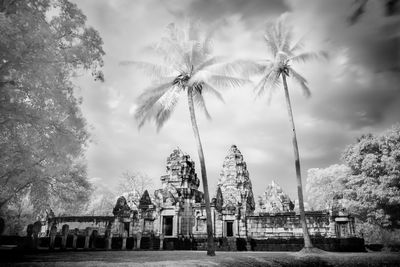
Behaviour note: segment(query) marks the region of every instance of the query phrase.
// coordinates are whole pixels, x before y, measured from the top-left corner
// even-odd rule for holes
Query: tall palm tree
[[[151,76],[157,82],[138,97],[138,107],[135,113],[135,117],[139,124],[139,129],[147,120],[155,120],[158,131],[170,116],[177,104],[181,95],[186,93],[190,117],[199,157],[206,209],[207,223],[207,234],[208,238],[207,255],[214,256],[215,252],[211,215],[210,203],[205,160],[200,136],[197,124],[195,110],[195,104],[205,112],[206,116],[210,118],[204,99],[204,93],[210,93],[223,101],[221,94],[216,88],[228,87],[239,87],[247,83],[247,80],[233,77],[233,72],[221,62],[220,58],[212,56],[212,32],[204,33],[200,31],[199,24],[191,22],[186,28],[181,29],[172,24],[167,27],[167,33],[153,49],[163,62],[163,64],[155,64],[147,62],[129,61],[122,64],[132,64]]]
[[[262,78],[255,88],[258,97],[268,91],[270,101],[272,94],[282,81],[285,95],[287,110],[292,130],[292,139],[294,154],[297,183],[300,217],[304,239],[304,246],[307,250],[313,248],[306,222],[304,206],[300,162],[299,152],[292,109],[289,94],[287,82],[287,78],[290,77],[299,84],[305,96],[309,97],[311,94],[307,84],[307,80],[290,66],[291,63],[304,62],[327,55],[323,52],[302,52],[303,44],[301,40],[295,43],[293,41],[292,29],[286,24],[284,15],[274,23],[269,24],[264,37],[269,51],[273,55],[273,60],[265,60],[259,64],[259,68],[262,72]]]

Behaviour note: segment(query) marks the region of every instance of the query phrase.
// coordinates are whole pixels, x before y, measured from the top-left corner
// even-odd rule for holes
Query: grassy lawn
[[[400,266],[400,253],[388,253],[382,252],[370,253],[338,253],[326,252],[319,254],[303,254],[292,252],[217,252],[217,256],[213,257],[208,257],[204,251],[106,251],[50,252],[41,252],[33,254],[29,253],[23,254],[11,251],[0,251],[0,266],[175,266],[266,266],[376,266]]]

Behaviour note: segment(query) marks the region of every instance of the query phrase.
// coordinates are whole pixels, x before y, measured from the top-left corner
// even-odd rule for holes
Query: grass
[[[51,252],[22,253],[15,251],[0,251],[0,266],[172,266],[174,267],[185,266],[272,266],[276,267],[283,266],[327,266],[331,267],[338,266],[400,266],[400,253],[375,252],[361,253],[335,253],[331,252],[315,253],[289,252],[217,252],[216,257],[211,257],[207,256],[205,251],[80,251],[74,252],[70,251],[64,252],[59,251]]]

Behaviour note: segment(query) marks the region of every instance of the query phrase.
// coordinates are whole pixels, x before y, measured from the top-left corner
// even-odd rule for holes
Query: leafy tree
[[[346,188],[346,184],[349,180],[349,176],[352,174],[350,168],[345,165],[341,164],[342,165],[336,164],[323,169],[321,168],[313,168],[308,170],[307,174],[306,193],[309,204],[315,209],[319,210],[328,209],[332,209],[333,199],[343,199],[343,193]]]
[[[294,43],[292,29],[285,23],[285,16],[281,16],[275,23],[270,23],[267,27],[265,35],[265,39],[269,52],[273,55],[273,60],[266,60],[258,64],[263,77],[260,82],[256,85],[255,90],[259,97],[266,92],[269,92],[269,98],[271,98],[273,92],[282,82],[286,101],[287,109],[292,130],[292,140],[294,152],[299,204],[300,217],[303,231],[305,248],[312,248],[313,246],[309,235],[305,217],[302,185],[299,153],[293,115],[292,110],[287,83],[287,77],[292,77],[294,81],[298,83],[306,96],[310,96],[310,91],[307,85],[307,80],[296,71],[290,64],[292,63],[303,62],[323,56],[326,56],[325,53],[302,52],[303,42],[301,41]]]
[[[343,159],[351,170],[351,176],[346,185],[345,197],[351,201],[351,208],[353,213],[363,221],[368,222],[385,227],[391,228],[400,226],[398,222],[400,218],[400,125],[397,125],[392,128],[379,135],[365,134],[354,144],[349,146],[343,154]]]
[[[127,202],[133,206],[139,207],[139,202],[145,190],[151,190],[153,186],[152,180],[145,174],[139,172],[135,172],[125,171],[122,175],[122,180],[119,185],[119,191],[120,195],[126,195]]]
[[[29,193],[31,202],[37,211],[66,203],[63,208],[64,212],[79,207],[78,203],[88,198],[90,185],[87,181],[83,153],[89,138],[85,121],[79,109],[80,100],[74,96],[71,78],[80,72],[91,70],[96,79],[104,80],[101,71],[103,51],[101,38],[95,30],[85,25],[86,18],[76,5],[66,0],[46,0],[42,1],[32,0],[23,1],[3,0],[0,3],[0,147],[0,208],[3,208],[23,194]]]
[[[206,209],[208,245],[207,255],[215,256],[215,249],[213,237],[209,194],[205,160],[195,113],[195,103],[210,118],[204,99],[204,94],[209,93],[222,100],[221,95],[217,88],[239,87],[247,83],[247,80],[233,77],[233,65],[223,67],[218,57],[212,57],[212,32],[204,33],[200,31],[199,24],[192,22],[185,29],[181,29],[172,24],[167,27],[167,35],[154,47],[154,51],[164,63],[162,65],[145,62],[122,62],[126,64],[131,64],[142,69],[154,79],[156,83],[139,96],[138,101],[139,105],[136,111],[135,116],[141,128],[146,121],[154,119],[159,130],[172,113],[181,95],[186,94],[189,108],[189,112],[199,157]]]
[[[360,137],[357,142],[347,147],[342,156],[345,165],[333,165],[323,169],[312,169],[308,170],[307,187],[307,195],[315,208],[320,208],[331,203],[334,197],[358,220],[356,227],[357,232],[363,236],[368,243],[382,243],[388,245],[396,239],[400,232],[393,232],[399,228],[400,210],[400,125],[396,125],[390,129],[378,135],[367,134]]]
[[[112,212],[114,207],[117,196],[114,191],[104,185],[98,184],[95,185],[86,209],[84,209],[83,214],[95,216],[113,216]]]

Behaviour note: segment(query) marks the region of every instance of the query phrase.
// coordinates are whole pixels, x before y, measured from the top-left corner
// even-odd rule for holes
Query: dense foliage
[[[346,163],[351,169],[351,175],[349,180],[346,185],[345,197],[351,200],[350,206],[355,214],[364,221],[369,221],[387,227],[395,227],[399,226],[400,212],[400,124],[390,129],[379,135],[367,134],[358,139],[358,142],[348,147],[344,153],[343,158]]]
[[[89,138],[85,120],[79,109],[80,100],[74,96],[71,78],[78,73],[87,70],[91,70],[96,79],[103,80],[103,75],[99,70],[103,63],[102,41],[97,31],[85,25],[86,17],[75,5],[65,0],[30,0],[24,1],[0,0],[0,151],[0,208],[10,207],[27,194],[34,210],[38,213],[46,209],[58,207],[58,213],[74,213],[88,198],[90,185],[86,179],[86,168],[83,158],[83,153]]]
[[[338,199],[339,204],[350,211],[361,223],[360,231],[368,235],[374,232],[377,235],[387,234],[383,229],[394,229],[399,228],[400,212],[400,125],[395,125],[390,129],[378,135],[367,134],[360,137],[357,142],[347,147],[342,156],[345,165],[333,165],[324,169],[311,169],[308,171],[307,186],[307,193],[309,201],[316,208],[331,208],[333,199]]]

